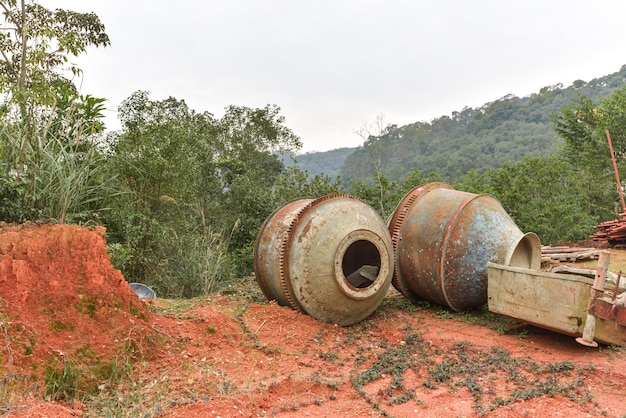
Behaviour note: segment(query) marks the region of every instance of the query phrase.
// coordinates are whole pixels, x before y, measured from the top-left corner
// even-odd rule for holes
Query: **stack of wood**
[[[626,247],[626,213],[620,213],[618,219],[610,221],[604,222],[594,227],[594,228],[600,230],[592,235],[591,239],[604,245],[605,246],[617,248]]]
[[[565,246],[542,246],[542,262],[549,262],[552,264],[557,264],[561,262],[576,262],[597,259],[599,258],[599,250],[592,248],[569,247]]]

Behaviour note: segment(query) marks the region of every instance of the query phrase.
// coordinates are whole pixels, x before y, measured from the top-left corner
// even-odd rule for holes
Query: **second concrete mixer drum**
[[[492,196],[484,194],[474,194],[455,190],[445,183],[430,183],[418,187],[409,192],[398,205],[388,222],[395,252],[395,268],[392,283],[403,294],[413,300],[426,299],[457,310],[477,308],[487,302],[487,261],[510,266],[539,269],[541,260],[541,248],[539,238],[532,232],[524,234],[504,210],[499,201]]]
[[[378,307],[388,290],[393,272],[393,248],[390,235],[382,218],[366,203],[349,195],[331,195],[316,199],[301,199],[290,202],[277,210],[266,219],[258,234],[254,251],[254,264],[256,278],[265,296],[270,300],[275,300],[282,305],[289,306],[323,321],[346,325],[354,324],[366,318]]]

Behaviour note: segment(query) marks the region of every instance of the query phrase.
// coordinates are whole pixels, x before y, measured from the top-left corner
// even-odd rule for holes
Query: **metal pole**
[[[626,206],[625,202],[622,188],[619,176],[619,174],[613,149],[610,134],[607,128],[606,134],[610,150],[613,166],[616,178],[618,192],[619,192],[622,208],[622,213],[626,212]]]
[[[597,299],[604,293],[604,286],[607,272],[610,260],[610,253],[607,251],[601,251],[600,253],[593,285],[591,289],[587,312],[586,320],[584,326],[582,337],[575,338],[577,342],[583,345],[591,347],[597,347],[598,343],[594,341],[594,337],[596,322],[597,318],[589,312],[595,304]]]

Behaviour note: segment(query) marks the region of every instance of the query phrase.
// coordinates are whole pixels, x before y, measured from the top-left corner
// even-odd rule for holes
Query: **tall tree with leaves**
[[[281,203],[275,193],[280,187],[284,167],[276,152],[295,152],[300,146],[300,141],[285,125],[279,108],[273,105],[257,109],[229,106],[221,120],[208,113],[198,113],[188,107],[184,101],[171,98],[160,101],[151,100],[148,93],[139,91],[123,102],[118,111],[123,124],[122,130],[109,136],[112,151],[111,170],[118,175],[128,193],[115,198],[116,211],[111,213],[109,224],[112,240],[128,247],[132,256],[124,269],[126,277],[150,283],[171,296],[188,296],[207,291],[193,286],[201,281],[181,268],[200,261],[202,257],[190,255],[199,249],[204,255],[209,248],[194,246],[200,240],[227,251],[235,274],[249,274],[252,263],[252,246],[261,223]]]
[[[5,22],[0,33],[0,94],[4,96],[3,113],[5,117],[13,114],[14,118],[21,126],[22,139],[19,145],[19,163],[23,162],[25,151],[36,136],[36,129],[33,125],[44,109],[53,109],[61,96],[79,99],[76,88],[70,78],[81,74],[80,68],[71,62],[71,58],[85,53],[88,46],[108,46],[110,42],[104,26],[95,13],[80,13],[62,9],[50,10],[33,1],[19,0],[5,0],[0,2]]]
[[[62,222],[91,216],[103,194],[106,183],[100,176],[102,153],[96,145],[96,137],[104,128],[103,120],[104,99],[80,95],[72,79],[81,74],[81,70],[71,62],[72,58],[86,52],[88,46],[108,46],[109,42],[104,26],[94,13],[80,13],[59,9],[51,11],[34,1],[20,0],[0,0],[4,23],[0,32],[0,156],[0,200],[11,202],[10,209],[3,211],[2,220],[13,222],[42,217]]]
[[[70,62],[70,58],[85,53],[88,46],[106,46],[111,43],[105,31],[105,27],[95,13],[80,13],[62,9],[50,10],[37,3],[24,0],[5,0],[0,2],[5,22],[3,29],[0,33],[0,52],[2,56],[0,63],[0,87],[4,93],[9,95],[9,99],[23,105],[51,105],[55,102],[57,89],[72,86],[69,80],[59,73],[59,69],[68,71],[73,75],[80,75],[81,69]]]
[[[561,112],[553,117],[556,132],[565,139],[563,157],[583,170],[583,175],[594,181],[595,200],[599,207],[605,207],[605,211],[594,211],[592,215],[599,215],[602,221],[606,220],[607,212],[610,214],[618,197],[617,189],[624,185],[616,185],[611,156],[606,131],[609,131],[619,172],[624,173],[626,168],[626,86],[620,86],[610,96],[600,99],[598,103],[584,96],[580,96],[575,102],[562,108]]]
[[[593,198],[593,181],[581,175],[581,169],[557,156],[550,156],[544,159],[536,158],[527,158],[522,161],[505,163],[500,169],[487,172],[483,177],[487,179],[482,192],[491,193],[500,200],[504,208],[522,230],[536,232],[544,244],[555,244],[561,241],[577,241],[586,239],[593,231],[592,227],[598,223],[599,208]],[[476,184],[470,175],[466,184]]]

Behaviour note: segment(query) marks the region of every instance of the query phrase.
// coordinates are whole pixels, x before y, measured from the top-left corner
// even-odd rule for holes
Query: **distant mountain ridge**
[[[345,147],[322,152],[313,152],[297,155],[295,158],[296,162],[295,163],[300,170],[308,172],[310,176],[320,175],[324,174],[334,179],[341,174],[345,160],[350,154],[354,153],[357,149],[356,147]]]
[[[477,108],[466,107],[428,122],[417,122],[403,126],[389,125],[378,136],[370,136],[360,147],[308,153],[296,156],[295,166],[312,176],[324,174],[334,178],[339,175],[347,186],[352,179],[369,180],[377,168],[391,180],[400,179],[417,168],[424,174],[437,173],[446,181],[460,180],[471,169],[481,173],[491,168],[499,168],[505,161],[519,161],[526,157],[544,157],[558,150],[561,140],[552,128],[551,116],[559,112],[563,106],[571,103],[581,95],[588,97],[595,101],[610,94],[618,87],[626,83],[626,64],[615,73],[589,81],[577,80],[566,88],[559,84],[542,88],[538,93],[521,98],[511,94]]]

